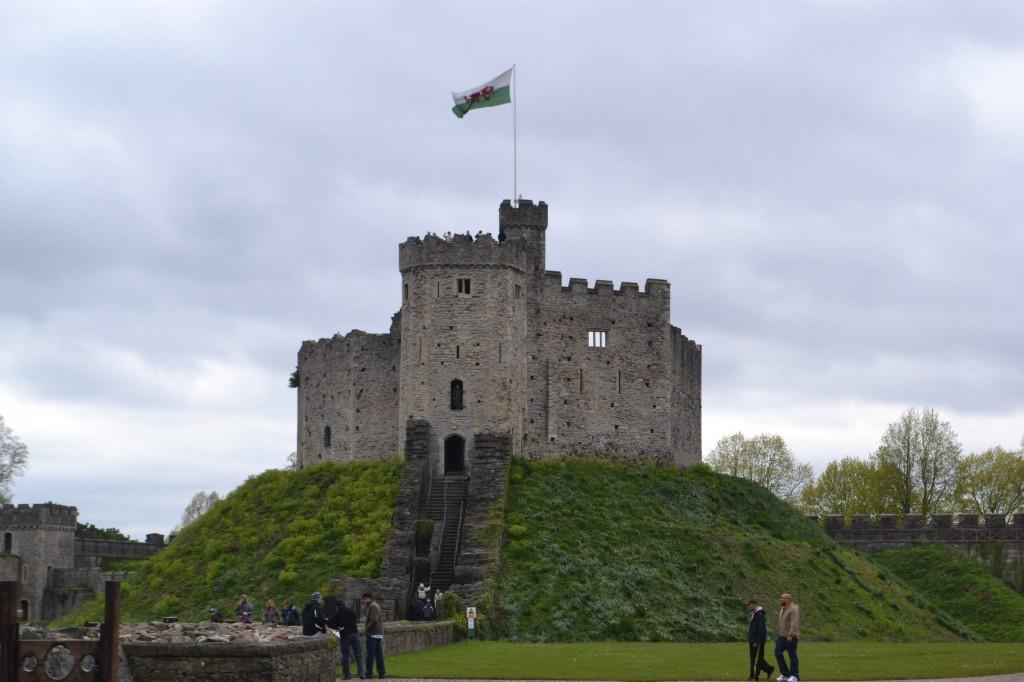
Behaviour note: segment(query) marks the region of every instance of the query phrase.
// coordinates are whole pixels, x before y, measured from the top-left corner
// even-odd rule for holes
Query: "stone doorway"
[[[444,446],[444,475],[461,475],[465,473],[465,439],[458,435],[452,435],[445,439]]]

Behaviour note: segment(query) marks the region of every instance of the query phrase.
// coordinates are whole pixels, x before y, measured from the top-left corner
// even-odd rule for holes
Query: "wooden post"
[[[0,585],[0,682],[16,682],[18,673],[18,625],[16,612],[18,593],[18,581],[2,581]]]
[[[105,589],[105,611],[104,620],[101,631],[100,652],[100,682],[117,682],[119,641],[120,607],[120,582],[112,581],[107,581]]]

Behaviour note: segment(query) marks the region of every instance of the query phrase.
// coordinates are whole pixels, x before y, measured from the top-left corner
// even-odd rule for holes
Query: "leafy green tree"
[[[847,457],[840,460],[831,462],[813,483],[804,488],[801,498],[801,506],[806,512],[820,515],[837,514],[843,515],[893,513],[898,512],[898,504],[894,494],[898,473],[890,466],[879,467],[876,463],[852,457]]]
[[[981,453],[968,455],[959,462],[956,498],[958,498],[960,511],[983,514],[1009,514],[1024,510],[1024,452],[1009,451],[997,446]]]
[[[748,439],[740,432],[721,438],[706,459],[706,463],[715,471],[755,481],[781,499],[793,503],[799,500],[802,489],[813,481],[813,468],[808,464],[797,461],[781,436],[773,434],[762,434]]]
[[[11,502],[11,490],[13,483],[13,478],[24,473],[28,459],[28,448],[17,438],[9,427],[5,425],[3,416],[0,414],[0,502],[7,503]]]
[[[91,523],[84,523],[78,522],[76,530],[75,537],[107,540],[126,541],[132,539],[118,529],[113,527],[107,528],[100,528]]]
[[[891,467],[894,473],[892,483],[897,502],[897,511],[904,514],[914,512],[925,514],[952,509],[956,488],[957,469],[962,447],[949,422],[941,421],[936,411],[929,409],[908,408],[897,421],[889,425],[882,437],[880,446],[872,458],[878,468]]]

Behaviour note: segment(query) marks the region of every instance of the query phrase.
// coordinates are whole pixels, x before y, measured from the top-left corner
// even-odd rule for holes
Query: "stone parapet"
[[[75,538],[75,549],[76,557],[94,557],[114,559],[138,559],[151,557],[164,547],[160,544],[147,542],[104,540],[89,538]]]
[[[171,643],[165,642],[137,643],[124,643],[123,648],[134,682],[165,682],[169,680],[232,682],[335,682],[338,654],[337,640],[331,636],[264,642],[237,642]]]
[[[74,531],[77,523],[77,507],[47,503],[30,505],[22,503],[17,505],[12,504],[0,505],[0,528],[8,529],[38,527],[46,527],[50,529],[57,529],[62,528]]]
[[[414,268],[421,267],[493,266],[508,267],[523,272],[529,270],[529,256],[526,244],[521,240],[498,241],[489,233],[482,233],[474,237],[467,234],[463,235],[457,234],[444,238],[430,233],[424,237],[411,237],[399,246],[399,261],[400,271],[404,273]]]

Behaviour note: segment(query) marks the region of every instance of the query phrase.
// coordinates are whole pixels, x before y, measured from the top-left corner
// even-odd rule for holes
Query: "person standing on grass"
[[[781,673],[776,682],[799,682],[799,662],[797,652],[797,648],[799,637],[799,607],[788,593],[782,593],[779,598],[780,605],[778,634],[774,652]],[[785,655],[788,651],[789,655],[789,665],[785,659]]]
[[[362,595],[362,602],[367,611],[365,625],[366,643],[367,647],[366,656],[366,669],[368,677],[372,677],[375,661],[379,678],[386,677],[383,654],[383,619],[381,606],[373,598],[372,594],[367,592]]]
[[[766,675],[765,680],[769,680],[775,668],[765,662],[764,655],[767,636],[766,615],[764,610],[754,598],[747,601],[748,619],[748,637],[750,669],[748,680],[758,680],[762,670]]]
[[[339,602],[337,611],[328,619],[327,625],[339,631],[339,642],[341,654],[341,662],[344,680],[351,679],[350,668],[350,652],[354,654],[359,678],[365,679],[364,665],[358,631],[358,619],[356,613],[343,602]]]

